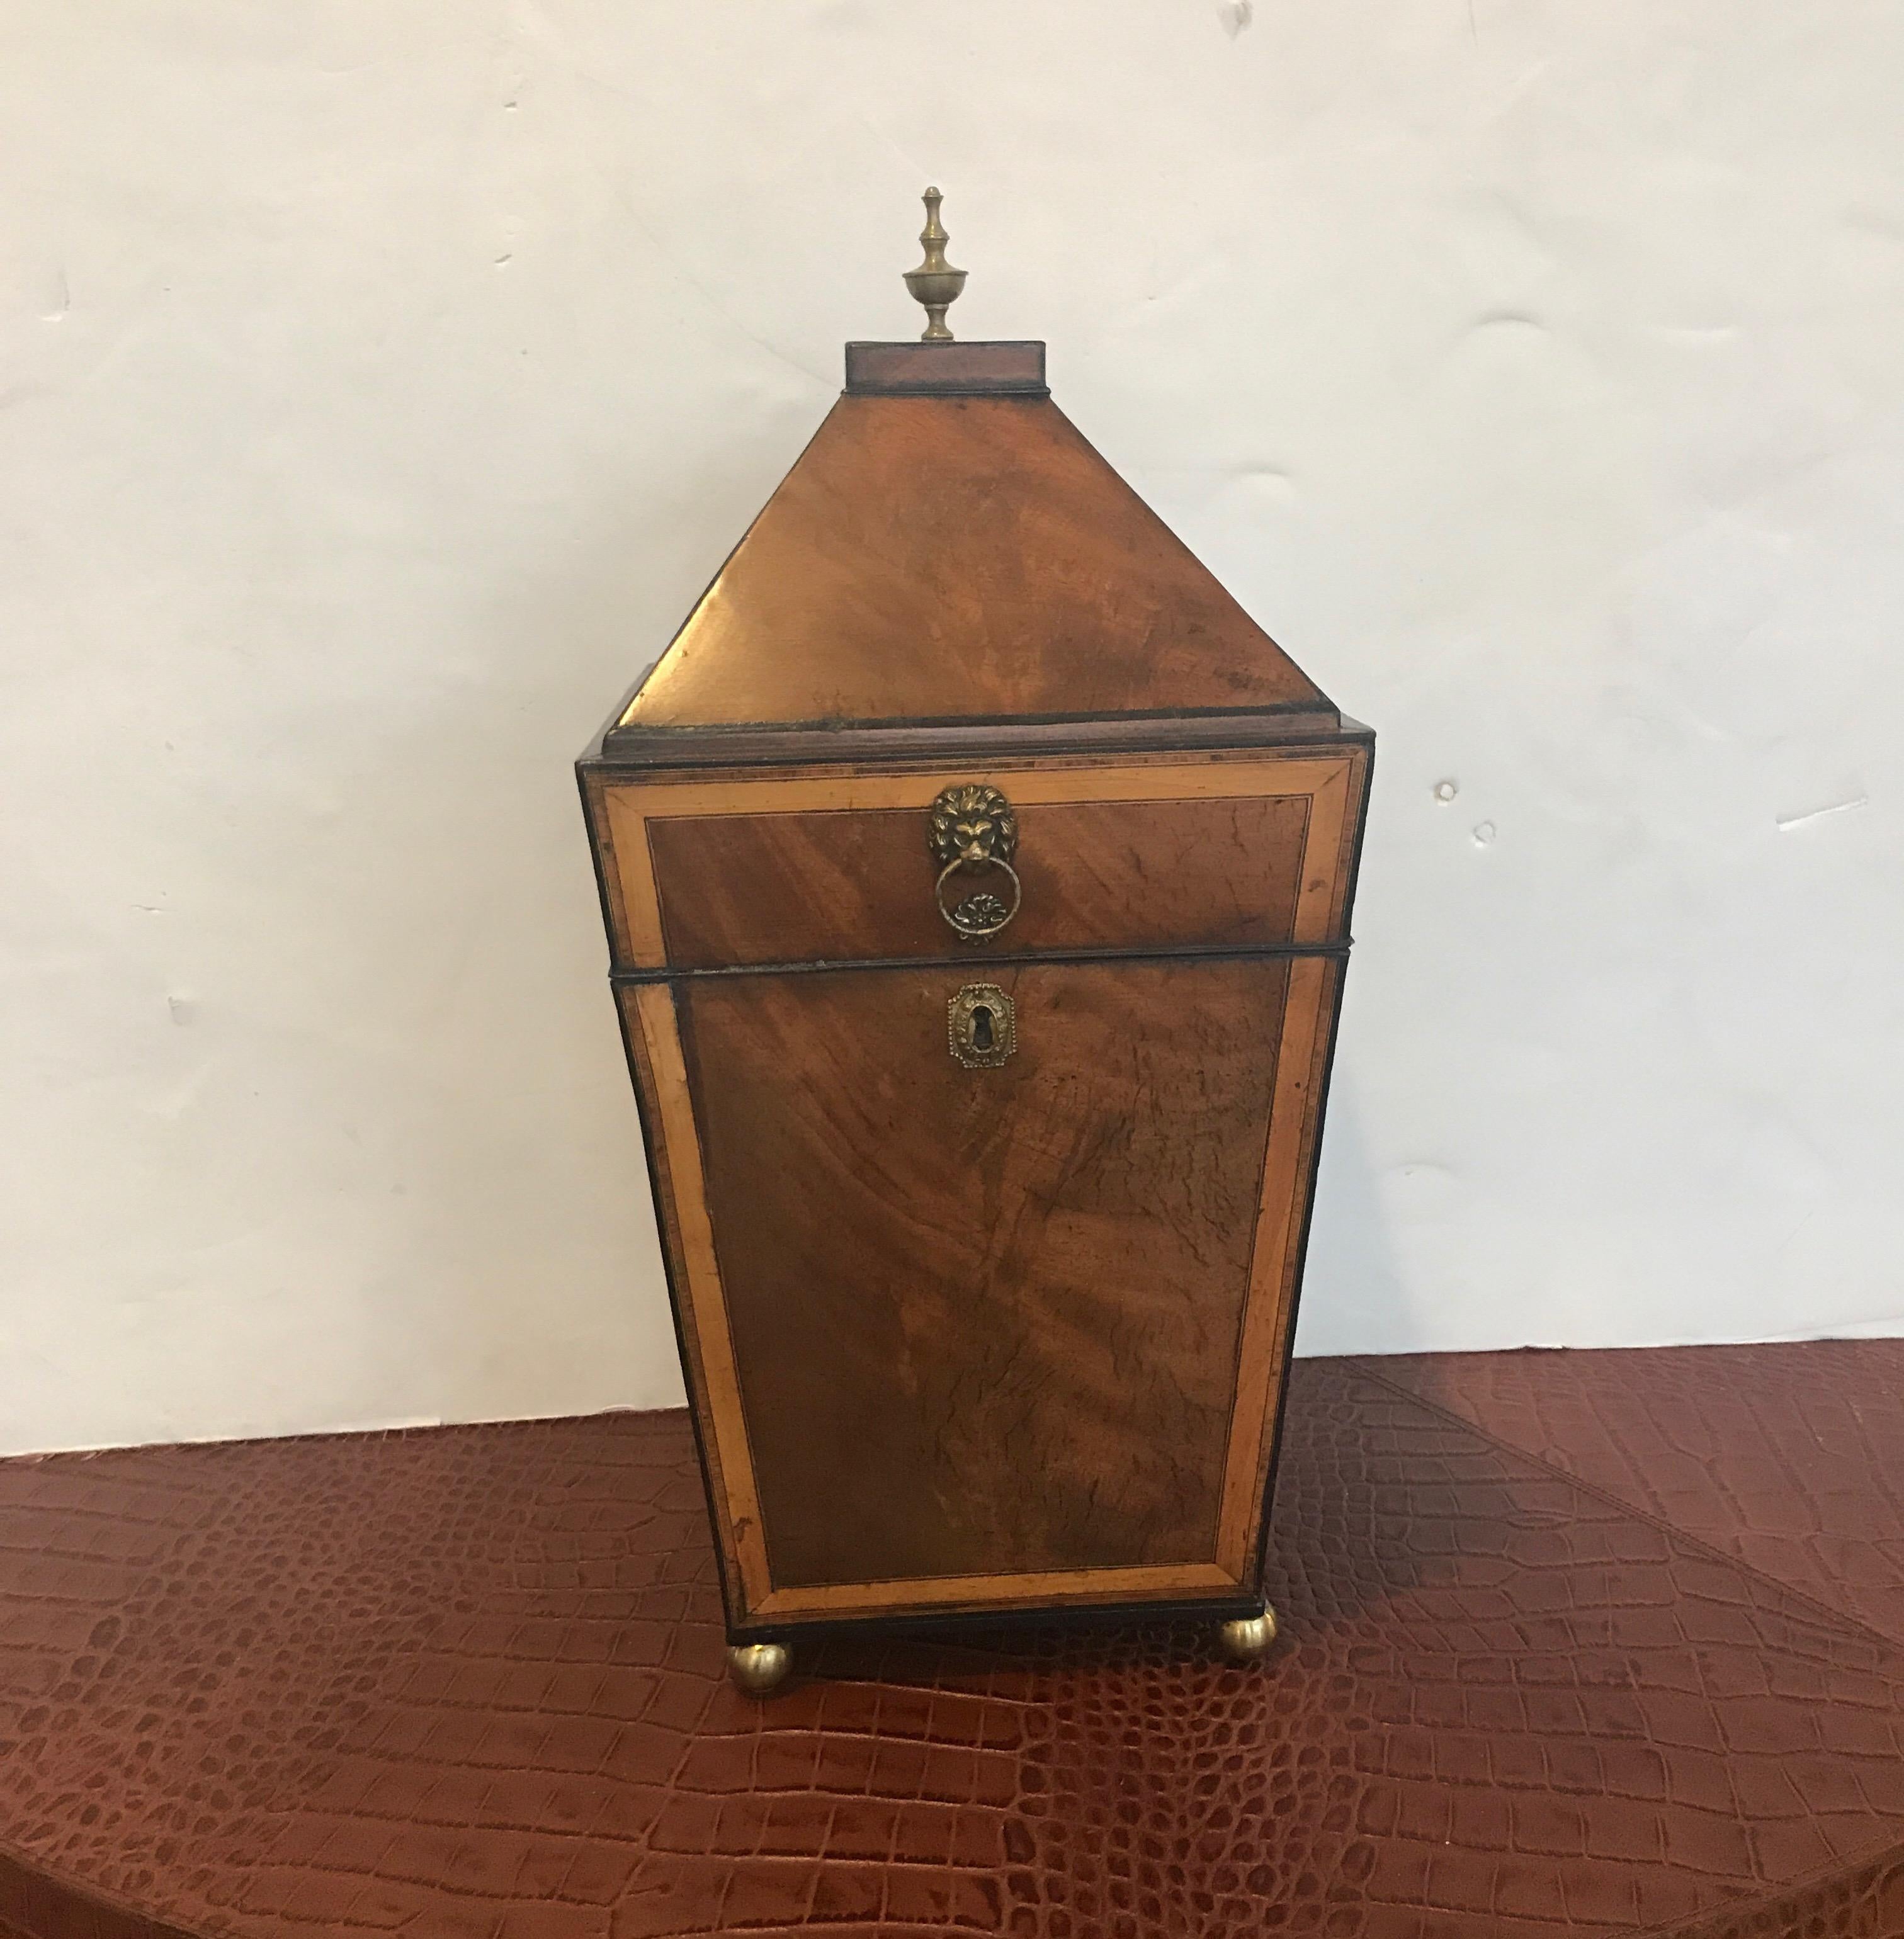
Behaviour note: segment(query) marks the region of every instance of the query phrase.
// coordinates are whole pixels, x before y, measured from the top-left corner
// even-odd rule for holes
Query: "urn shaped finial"
[[[944,253],[949,236],[939,220],[942,196],[938,187],[929,187],[923,194],[928,221],[919,236],[925,251],[921,265],[904,273],[903,279],[912,297],[925,308],[928,325],[922,335],[922,341],[951,341],[953,335],[945,323],[946,310],[963,289],[967,272],[949,266]]]

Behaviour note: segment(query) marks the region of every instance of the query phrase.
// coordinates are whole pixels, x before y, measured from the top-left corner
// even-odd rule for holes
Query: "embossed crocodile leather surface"
[[[1543,1352],[1413,1356],[1357,1363],[1473,1421],[1487,1432],[1709,1542],[1767,1574],[1826,1600],[1904,1643],[1904,1339],[1583,1353]]]
[[[1904,1644],[1879,1631],[1904,1431],[1896,1405],[1858,1414],[1860,1441],[1817,1411],[1863,1347],[1808,1374],[1806,1348],[1705,1350],[1647,1380],[1578,1355],[1566,1377],[1388,1362],[1299,1364],[1291,1396],[1271,1569],[1287,1640],[1260,1668],[1228,1667],[1192,1625],[836,1643],[805,1652],[810,1674],[762,1705],[725,1684],[711,1559],[684,1417],[656,1415],[52,1460],[0,1466],[0,1939],[401,1932],[457,1939],[648,1939],[693,1933],[1019,1934],[1040,1939],[1303,1933],[1351,1939],[1485,1939],[1556,1931],[1723,1939],[1882,1939],[1904,1932]],[[1702,1492],[1685,1464],[1646,1484],[1647,1437],[1710,1474]],[[1842,1457],[1808,1466],[1807,1440]]]

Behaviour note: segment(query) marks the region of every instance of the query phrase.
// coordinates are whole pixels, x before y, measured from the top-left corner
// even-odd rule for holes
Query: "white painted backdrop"
[[[21,1449],[671,1403],[681,1393],[569,763],[623,683],[656,650],[828,406],[846,336],[908,334],[919,187],[944,187],[964,334],[1043,336],[1062,406],[1334,696],[1383,737],[1302,1339],[1305,1351],[1712,1340],[1904,1328],[1904,11],[1895,0],[1399,0],[706,5],[683,0],[136,0],[105,9],[25,0],[0,29],[4,312],[0,316],[0,1447]]]

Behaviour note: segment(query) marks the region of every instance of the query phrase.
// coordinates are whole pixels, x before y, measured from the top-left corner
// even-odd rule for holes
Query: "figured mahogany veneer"
[[[1004,946],[1016,951],[1266,945],[1287,942],[1293,933],[1309,801],[1304,795],[1195,800],[1056,803],[1022,809],[1023,908]],[[917,810],[885,809],[658,817],[647,824],[669,961],[682,966],[943,955],[956,945],[925,890],[932,874]]]
[[[1343,1939],[1896,1939],[1904,1923],[1904,1341],[1296,1364],[1268,1573],[1285,1638],[1259,1668],[1228,1666],[1201,1624],[836,1641],[813,1646],[811,1672],[763,1706],[727,1684],[720,1601],[685,1415],[639,1415],[0,1463],[0,1932],[39,1939],[346,1939],[392,1931],[467,1939],[678,1939],[717,1933],[916,1939],[952,1931],[1025,1939],[1252,1939],[1281,1932]]]
[[[689,774],[626,779],[599,769],[588,777],[616,958],[626,968],[683,968],[961,954],[976,963],[988,953],[1336,944],[1343,942],[1352,855],[1366,782],[1366,750],[1352,747],[1190,758],[1162,755],[1118,762],[994,760],[983,767],[706,780]],[[1005,790],[1018,815],[1023,903],[1018,918],[986,951],[970,950],[949,930],[933,905],[934,864],[924,842],[926,809],[941,790],[978,776]]]
[[[675,729],[774,723],[1062,718],[1197,710],[1266,711],[1336,720],[1331,704],[1046,397],[842,396],[619,720],[621,727]]]
[[[689,1073],[702,1099],[702,1150],[773,1582],[783,1590],[860,1582],[934,1578],[1035,1575],[1214,1563],[1288,965],[1259,960],[1010,966],[995,973],[1016,1006],[1022,1049],[1003,1068],[976,1075],[943,1055],[946,977],[931,970],[701,981],[680,998]],[[1279,1335],[1278,1275],[1266,1275],[1260,1324]],[[1243,1539],[1254,1532],[1257,1474],[1247,1461]]]
[[[623,991],[626,1030],[656,1157],[659,1198],[691,1390],[698,1399],[734,1635],[774,1634],[788,1621],[1150,1601],[1236,1603],[1255,1595],[1276,1399],[1288,1344],[1339,963],[1305,958],[995,966],[989,973],[1022,994],[1019,1052],[1001,1070],[965,1071],[946,1053],[946,1003],[960,973],[889,970],[647,983]]]

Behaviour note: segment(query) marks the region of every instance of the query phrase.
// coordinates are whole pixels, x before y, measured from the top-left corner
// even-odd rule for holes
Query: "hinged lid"
[[[644,762],[863,758],[913,753],[1068,746],[1253,744],[1339,731],[1337,710],[1073,427],[1046,392],[1041,342],[955,342],[942,319],[964,275],[946,266],[934,191],[928,196],[928,261],[906,279],[933,320],[920,343],[849,343],[845,392],[603,741],[605,756]]]

